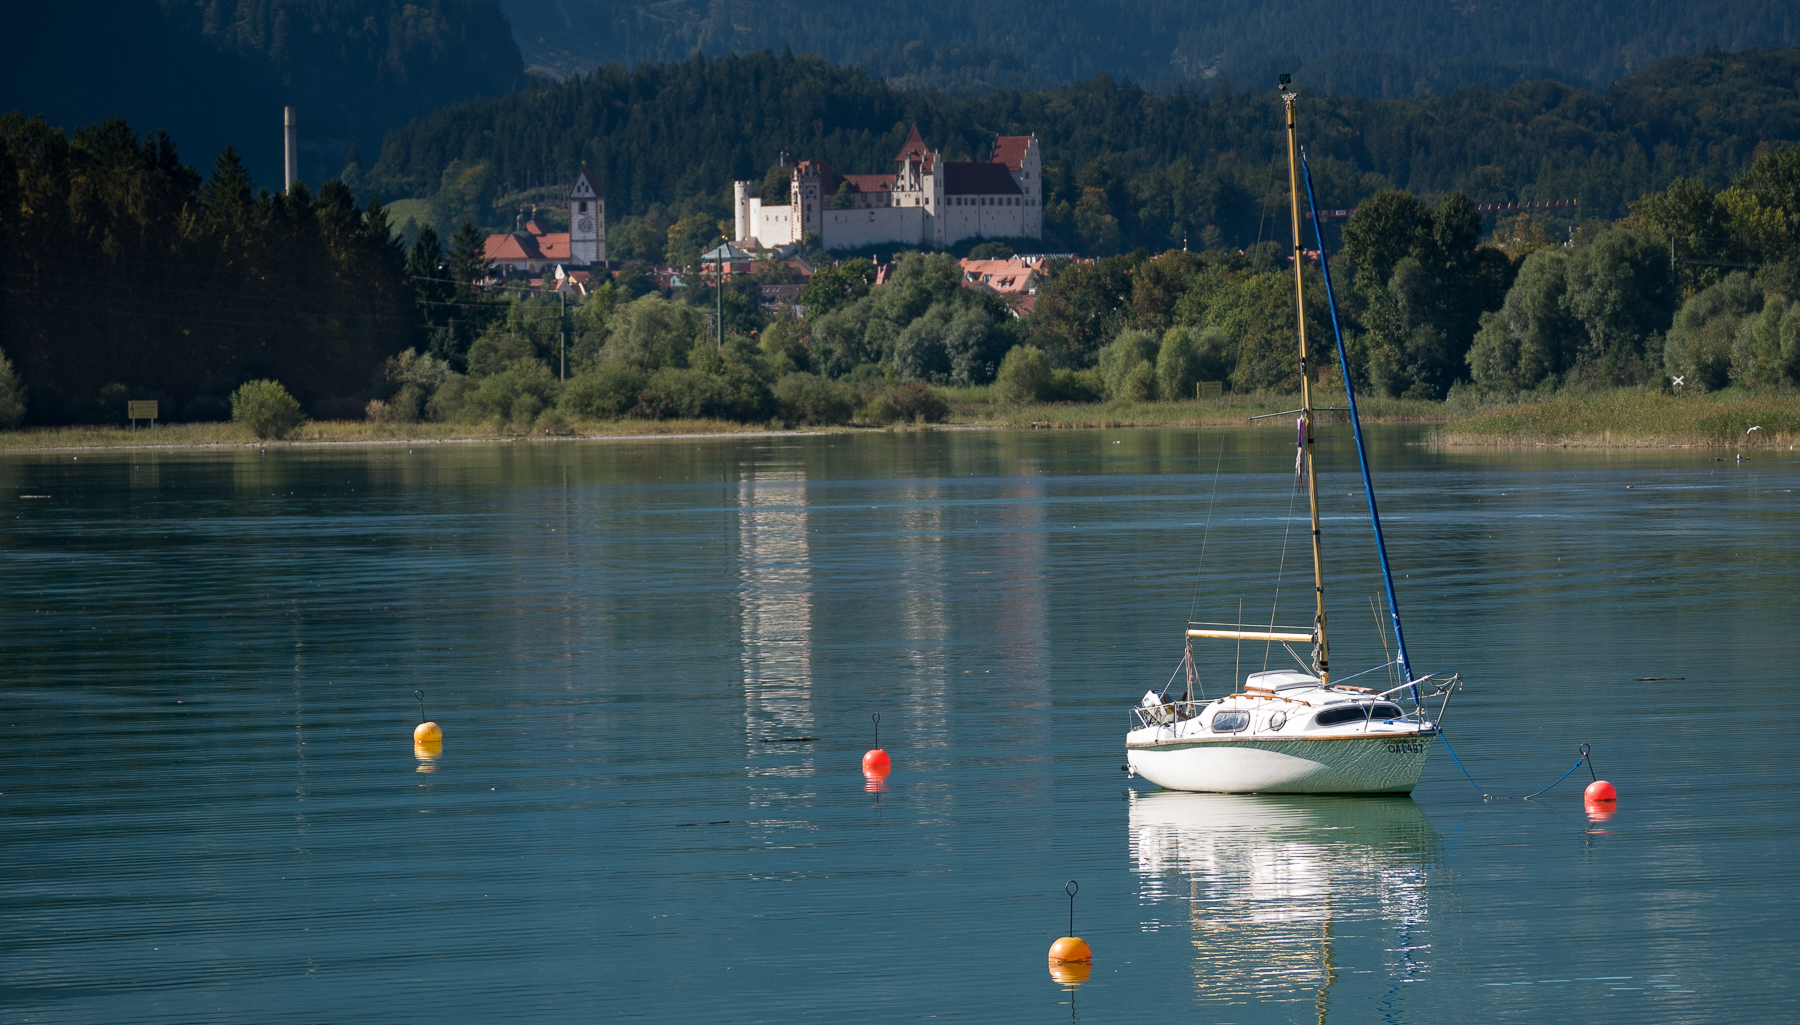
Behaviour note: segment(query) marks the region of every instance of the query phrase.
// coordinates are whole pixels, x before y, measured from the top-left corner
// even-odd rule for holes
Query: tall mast
[[[1301,220],[1300,216],[1295,102],[1298,93],[1292,89],[1290,76],[1283,74],[1280,79],[1285,108],[1289,161],[1292,234],[1292,257],[1295,277],[1300,367],[1303,452],[1308,492],[1316,604],[1314,663],[1321,685],[1329,685],[1329,652],[1327,639],[1317,475],[1314,471],[1312,412],[1304,298]]]

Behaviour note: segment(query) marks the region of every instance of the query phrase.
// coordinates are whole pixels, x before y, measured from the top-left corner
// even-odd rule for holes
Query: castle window
[[[584,200],[578,203],[578,213],[588,213],[587,203]]]

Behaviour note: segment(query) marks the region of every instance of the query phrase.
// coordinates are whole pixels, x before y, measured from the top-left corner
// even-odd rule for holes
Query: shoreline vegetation
[[[1276,415],[1299,407],[1298,394],[1227,395],[1216,401],[1000,404],[993,401],[986,388],[946,389],[950,410],[943,422],[890,425],[790,426],[703,419],[574,421],[555,431],[501,427],[491,423],[392,423],[340,420],[308,421],[283,440],[259,440],[247,425],[225,422],[170,424],[136,429],[95,425],[0,430],[0,452],[130,449],[179,449],[584,440],[644,440],[662,437],[715,437],[942,430],[1180,428],[1262,427],[1287,429],[1292,420]],[[1427,424],[1422,444],[1437,448],[1690,448],[1750,450],[1792,447],[1800,437],[1800,396],[1723,393],[1677,396],[1633,389],[1567,394],[1503,403],[1473,401],[1460,396],[1441,402],[1372,397],[1359,399],[1364,424]],[[1343,393],[1320,390],[1313,399],[1319,408],[1342,407]],[[1346,413],[1320,412],[1319,423],[1343,422]]]

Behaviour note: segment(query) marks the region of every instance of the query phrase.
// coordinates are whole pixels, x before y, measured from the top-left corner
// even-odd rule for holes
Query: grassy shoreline
[[[1293,411],[1300,403],[1296,395],[1232,395],[1217,402],[1065,403],[1002,406],[975,394],[951,392],[951,415],[943,425],[784,427],[706,420],[631,420],[579,422],[556,434],[478,424],[396,424],[359,421],[313,421],[282,441],[260,441],[245,427],[231,423],[172,424],[134,432],[122,427],[76,426],[0,431],[0,452],[253,447],[309,447],[486,442],[644,440],[667,437],[755,436],[919,430],[1286,427],[1292,418],[1274,415]],[[1726,393],[1678,397],[1631,389],[1483,406],[1456,400],[1447,403],[1380,398],[1360,402],[1364,423],[1430,425],[1424,443],[1433,447],[1744,448],[1790,447],[1800,440],[1800,396]],[[1343,406],[1342,394],[1322,393],[1313,398],[1320,409]],[[1321,424],[1344,420],[1345,412],[1320,412]]]
[[[1750,395],[1733,390],[1714,394],[1681,396],[1623,389],[1599,393],[1558,395],[1541,401],[1510,404],[1465,412],[1436,427],[1425,442],[1435,447],[1495,447],[1771,449],[1792,447],[1800,437],[1800,395]]]

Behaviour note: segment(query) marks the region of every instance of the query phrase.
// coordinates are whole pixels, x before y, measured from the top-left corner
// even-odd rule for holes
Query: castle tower
[[[746,181],[734,181],[734,240],[742,242],[753,237],[753,230],[750,201],[753,182]]]
[[[600,196],[589,171],[584,164],[569,193],[570,263],[577,266],[587,266],[603,262],[605,258],[605,227],[604,200]]]
[[[829,168],[823,161],[803,160],[797,166],[792,179],[790,209],[797,222],[794,237],[798,242],[806,231],[822,232],[823,207],[830,199],[827,189],[835,186]]]

